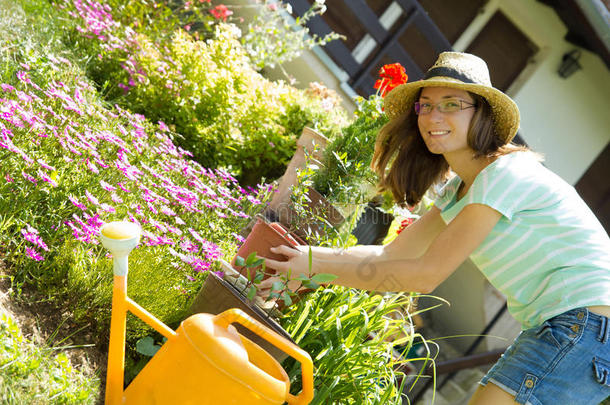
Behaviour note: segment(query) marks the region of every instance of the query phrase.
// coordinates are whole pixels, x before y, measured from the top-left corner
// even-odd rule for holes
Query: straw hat
[[[390,120],[397,117],[408,111],[413,111],[415,99],[419,90],[424,87],[446,87],[460,89],[477,94],[485,98],[492,108],[494,122],[497,134],[507,143],[511,141],[519,128],[520,116],[516,103],[509,97],[491,85],[488,68],[485,62],[480,58],[471,54],[455,52],[442,52],[436,62],[427,72],[424,79],[400,85],[387,94],[384,100],[384,109]]]

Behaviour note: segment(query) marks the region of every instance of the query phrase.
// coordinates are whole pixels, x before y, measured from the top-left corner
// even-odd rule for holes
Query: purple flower
[[[189,253],[197,253],[199,249],[198,246],[189,240],[188,239],[184,239],[179,245],[182,250]]]
[[[58,184],[50,177],[45,173],[41,170],[39,168],[38,173],[39,177],[44,181],[48,182],[49,183],[54,187],[57,187]]]
[[[111,196],[111,200],[115,203],[119,204],[123,203],[123,201],[116,193],[112,193]]]
[[[99,200],[94,196],[87,190],[85,190],[85,195],[90,202],[95,205],[100,205]]]
[[[32,259],[36,261],[42,261],[45,259],[40,254],[33,249],[28,247],[26,247],[26,251],[28,256]]]
[[[165,131],[163,132],[167,132],[169,131],[169,127],[162,121],[160,121],[158,122],[160,130]]]
[[[37,184],[37,179],[33,177],[22,171],[22,176],[27,180],[35,184]]]
[[[3,83],[1,84],[0,85],[1,89],[5,92],[12,92],[16,89],[14,87],[8,84]]]
[[[123,191],[127,193],[130,193],[131,191],[125,187],[122,183],[123,182],[119,182],[118,185],[121,189]]]
[[[83,211],[87,211],[87,207],[81,203],[80,202],[76,197],[70,195],[68,198],[70,201],[70,202]]]
[[[55,168],[45,163],[47,162],[43,161],[45,160],[39,159],[36,161],[44,168],[48,170],[54,171],[55,169]]]
[[[99,169],[88,159],[86,159],[86,164],[89,170],[94,173],[97,174],[99,174]]]
[[[102,203],[100,206],[102,210],[103,210],[109,213],[116,213],[116,212],[115,208],[106,203]]]
[[[104,180],[100,180],[100,184],[102,188],[108,191],[115,191],[116,189],[117,188],[111,185],[105,181]]]
[[[245,238],[240,235],[236,233],[235,233],[230,234],[234,237],[241,243],[245,242]]]
[[[47,251],[49,251],[48,247],[40,237],[38,230],[32,227],[26,223],[27,229],[21,229],[21,232],[24,238],[25,239],[35,245]]]
[[[21,82],[28,84],[32,84],[32,83],[26,71],[18,71],[16,75]]]

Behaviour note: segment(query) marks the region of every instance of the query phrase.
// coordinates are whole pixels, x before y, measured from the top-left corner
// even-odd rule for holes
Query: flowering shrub
[[[142,240],[130,274],[130,296],[166,322],[179,321],[191,293],[198,289],[204,272],[215,269],[213,263],[224,253],[232,255],[241,238],[236,233],[248,220],[250,211],[262,203],[261,198],[269,191],[266,185],[249,191],[240,187],[236,179],[225,171],[207,169],[189,159],[190,153],[173,144],[174,135],[163,121],[154,126],[142,116],[119,108],[108,110],[97,100],[94,88],[81,78],[67,75],[64,81],[52,80],[45,82],[45,71],[63,71],[67,65],[50,55],[36,55],[31,64],[24,63],[11,81],[1,85],[0,102],[0,158],[3,163],[0,175],[0,255],[16,269],[19,280],[31,280],[50,296],[59,296],[73,304],[76,318],[88,319],[102,328],[108,321],[112,273],[110,261],[97,241],[97,234],[104,221],[127,219],[140,224],[143,229]],[[135,326],[129,330],[132,337],[143,333],[143,326]]]
[[[239,42],[237,29],[233,25],[220,24],[215,27],[214,39],[199,41],[183,30],[178,30],[165,42],[157,42],[142,33],[125,39],[125,46],[116,48],[112,58],[102,58],[92,70],[92,76],[102,88],[105,83],[117,83],[107,87],[107,98],[118,102],[121,106],[142,114],[154,121],[161,120],[181,136],[175,138],[178,144],[193,153],[194,159],[209,168],[225,167],[238,177],[242,184],[254,185],[263,178],[272,179],[280,176],[296,147],[296,139],[305,125],[314,127],[331,137],[338,132],[341,124],[345,122],[344,112],[340,109],[327,110],[318,99],[280,82],[276,83],[266,80],[253,69],[248,55]],[[99,13],[94,15],[72,13],[84,27],[81,31],[96,32],[98,26],[111,26],[108,22],[111,18]],[[94,38],[106,52],[111,46],[106,42],[107,34]],[[94,19],[102,16],[107,19],[104,25]],[[119,27],[112,26],[111,32],[120,32]],[[122,56],[123,61],[119,66],[115,61]]]

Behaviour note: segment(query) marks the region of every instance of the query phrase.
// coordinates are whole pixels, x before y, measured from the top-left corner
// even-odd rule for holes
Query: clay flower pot
[[[279,223],[267,223],[259,218],[245,241],[230,264],[238,271],[245,276],[248,270],[254,271],[259,268],[252,268],[248,269],[244,267],[236,266],[236,260],[238,256],[246,259],[251,253],[255,252],[259,256],[268,258],[274,260],[282,261],[287,260],[285,256],[271,252],[269,248],[281,245],[285,245],[294,247],[306,244],[297,236],[293,235]],[[270,277],[265,274],[265,278]]]
[[[325,226],[339,227],[345,220],[343,216],[333,205],[314,189],[310,187],[307,192],[307,201],[304,206],[308,213],[308,218],[298,218],[298,215],[293,206],[292,201],[279,207],[275,213],[279,221],[289,230],[303,239],[308,241],[308,235],[323,235]]]
[[[297,148],[284,174],[280,180],[277,191],[274,195],[269,205],[269,209],[275,211],[283,204],[289,203],[292,190],[297,181],[297,169],[301,169],[305,167],[306,159],[306,152],[314,161],[318,163],[329,140],[323,135],[310,128],[305,127],[301,135],[297,141]]]

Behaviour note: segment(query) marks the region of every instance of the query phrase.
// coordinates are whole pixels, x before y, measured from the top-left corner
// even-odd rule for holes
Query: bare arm
[[[312,273],[330,273],[339,277],[332,283],[351,287],[369,290],[430,292],[456,269],[485,238],[501,217],[500,213],[485,205],[472,204],[465,207],[448,226],[444,225],[438,209],[434,208],[400,234],[392,243],[386,246],[357,246],[341,251],[326,248],[312,247],[313,258]],[[292,269],[293,274],[308,273],[308,247],[301,247],[299,252],[287,247],[278,247],[276,251],[289,257],[288,262],[279,262],[267,259],[267,266],[282,272]]]

